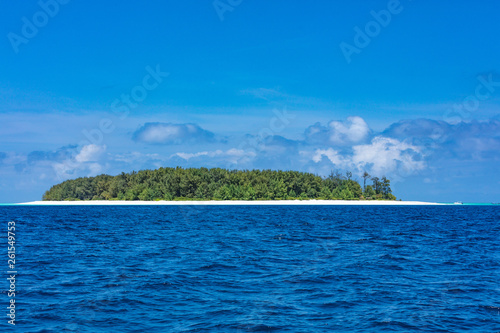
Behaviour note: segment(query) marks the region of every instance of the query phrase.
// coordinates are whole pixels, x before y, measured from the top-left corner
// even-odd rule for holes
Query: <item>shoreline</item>
[[[333,205],[372,206],[384,206],[433,205],[450,205],[442,203],[415,201],[406,201],[362,200],[262,200],[244,201],[246,200],[210,201],[130,201],[108,200],[90,200],[88,201],[36,201],[11,204],[14,205],[41,206],[105,206],[148,205],[170,206],[199,205],[215,206],[256,205],[264,205],[268,206],[275,205],[301,205],[305,206],[314,205]]]

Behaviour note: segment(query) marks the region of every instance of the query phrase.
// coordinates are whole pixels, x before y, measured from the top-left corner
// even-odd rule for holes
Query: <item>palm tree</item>
[[[374,177],[372,178],[371,178],[373,182],[373,186],[375,190],[376,194],[379,194],[381,190],[381,183],[379,178],[378,177]]]
[[[363,190],[365,193],[366,189],[366,180],[370,178],[370,176],[365,170],[362,176],[363,180]]]

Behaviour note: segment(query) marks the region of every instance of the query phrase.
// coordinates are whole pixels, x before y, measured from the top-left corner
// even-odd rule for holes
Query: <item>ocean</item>
[[[0,325],[1,332],[500,332],[500,206],[458,206],[115,206],[1,206],[0,210],[4,239],[1,307],[4,312]],[[8,221],[15,222],[14,243],[8,244]],[[9,308],[11,300],[15,301],[15,318],[12,325]],[[8,255],[14,253],[15,266],[8,267]],[[11,274],[15,277],[14,297],[12,291]],[[6,251],[15,244],[15,251]]]

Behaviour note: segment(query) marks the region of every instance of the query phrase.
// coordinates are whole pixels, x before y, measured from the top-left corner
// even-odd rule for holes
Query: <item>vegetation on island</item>
[[[385,177],[381,178],[372,177],[366,171],[363,176],[363,186],[353,179],[351,171],[344,174],[334,170],[329,176],[324,178],[310,173],[293,171],[255,170],[229,170],[218,168],[185,168],[177,167],[126,173],[122,173],[116,176],[104,175],[93,177],[84,177],[65,181],[52,187],[43,196],[43,200],[59,201],[64,200],[216,200],[279,200],[310,199],[343,200],[396,200],[390,187],[390,180]]]

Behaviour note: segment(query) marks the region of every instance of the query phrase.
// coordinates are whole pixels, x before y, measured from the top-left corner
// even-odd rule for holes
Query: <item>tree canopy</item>
[[[84,177],[65,181],[50,188],[43,196],[43,200],[59,201],[64,200],[218,200],[271,200],[312,199],[341,200],[377,199],[395,200],[390,187],[390,181],[386,178],[372,178],[373,184],[363,189],[359,183],[351,178],[353,173],[348,172],[344,175],[337,171],[324,178],[310,173],[294,171],[266,170],[229,170],[218,168],[185,168],[160,168],[156,170],[143,170],[138,172],[122,173],[116,176],[104,175],[93,177]],[[368,176],[364,175],[364,184]]]

